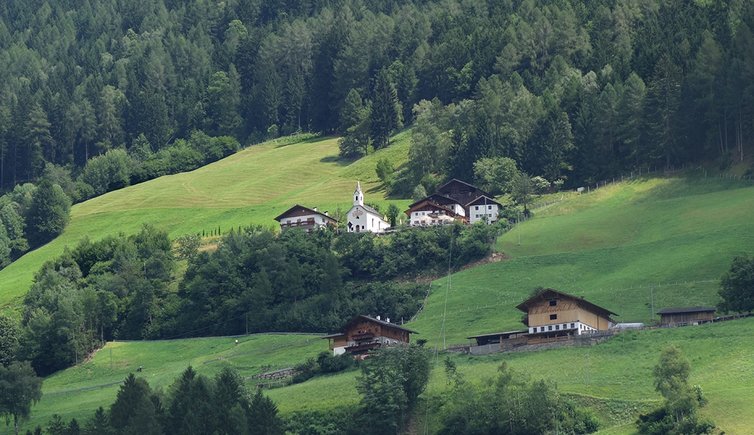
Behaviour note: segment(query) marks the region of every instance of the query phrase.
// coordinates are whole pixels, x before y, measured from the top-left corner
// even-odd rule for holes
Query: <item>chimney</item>
[[[317,209],[319,208],[315,207],[313,209],[315,212],[319,210]]]
[[[324,214],[324,215],[329,216],[329,211],[325,211]]]
[[[381,316],[379,315],[377,315],[376,318],[376,320],[381,320]]]
[[[388,316],[386,319],[387,324],[388,323],[390,323],[390,319]]]

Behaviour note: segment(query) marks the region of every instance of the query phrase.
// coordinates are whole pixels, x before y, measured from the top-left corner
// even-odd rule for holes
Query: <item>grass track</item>
[[[163,177],[109,193],[73,206],[71,223],[62,235],[48,244],[27,254],[0,272],[0,309],[16,309],[30,285],[34,274],[44,262],[58,256],[66,246],[72,247],[85,236],[95,240],[121,232],[127,234],[137,232],[146,222],[168,231],[172,237],[219,228],[224,231],[234,227],[256,224],[267,226],[275,225],[273,218],[296,203],[331,211],[339,209],[345,212],[351,207],[351,196],[357,180],[361,181],[368,202],[387,205],[385,195],[374,170],[379,159],[387,158],[397,167],[405,163],[408,153],[408,132],[396,136],[391,146],[353,162],[344,162],[337,159],[338,147],[336,138],[310,139],[291,143],[289,138],[250,147],[224,159],[193,171]],[[399,206],[409,201],[398,201]]]

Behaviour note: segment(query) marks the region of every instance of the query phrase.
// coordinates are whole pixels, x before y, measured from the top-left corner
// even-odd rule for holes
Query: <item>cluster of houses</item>
[[[525,313],[523,322],[528,329],[490,333],[468,337],[476,342],[476,346],[500,345],[499,350],[524,345],[545,343],[580,336],[593,336],[607,333],[619,326],[612,317],[618,315],[581,297],[574,296],[554,289],[544,289],[515,307]],[[378,317],[360,315],[348,322],[341,332],[324,336],[329,342],[333,355],[350,354],[357,358],[364,358],[372,351],[383,346],[409,344],[410,335],[418,332]],[[714,321],[715,307],[689,307],[687,308],[668,308],[659,311],[661,326],[677,326],[694,325]]]
[[[528,329],[490,333],[467,337],[480,346],[500,344],[500,349],[529,344],[534,344],[580,336],[593,336],[628,327],[642,327],[642,324],[618,324],[613,319],[617,314],[580,297],[567,294],[554,289],[544,289],[515,307],[525,313],[524,322]],[[464,181],[453,179],[438,187],[434,193],[411,204],[405,212],[410,227],[425,227],[457,223],[470,224],[481,222],[490,224],[497,221],[502,207],[492,195]],[[336,356],[347,353],[362,358],[379,347],[409,343],[410,335],[417,332],[394,323],[389,319],[360,315],[348,322],[341,332],[324,336],[330,343],[330,348]],[[391,225],[383,214],[366,204],[361,185],[357,182],[353,197],[353,204],[346,216],[346,231],[351,232],[367,232],[380,234],[390,230]],[[297,204],[275,218],[279,222],[282,232],[293,227],[309,231],[326,227],[336,227],[340,223],[327,212]],[[659,311],[661,326],[675,326],[694,325],[714,321],[715,307],[688,307],[684,308],[666,308]]]
[[[464,181],[453,179],[439,187],[436,192],[410,205],[406,211],[408,226],[421,227],[451,224],[457,222],[468,224],[479,222],[493,223],[498,220],[501,206],[492,195]],[[358,181],[353,196],[353,205],[346,215],[346,228],[348,232],[360,232],[383,233],[390,230],[391,226],[384,214],[366,204],[361,186]],[[339,222],[326,211],[319,211],[316,207],[310,208],[297,204],[275,218],[279,223],[282,231],[292,228],[298,228],[307,231],[327,227],[336,227]]]

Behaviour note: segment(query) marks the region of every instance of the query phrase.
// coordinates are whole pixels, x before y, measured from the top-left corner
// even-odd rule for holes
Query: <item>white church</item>
[[[381,213],[371,207],[364,204],[364,196],[359,181],[357,183],[353,198],[353,206],[349,211],[347,215],[347,232],[363,232],[382,233],[390,227],[390,224],[386,221]]]

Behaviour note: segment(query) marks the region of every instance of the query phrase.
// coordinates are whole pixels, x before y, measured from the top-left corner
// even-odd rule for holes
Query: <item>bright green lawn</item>
[[[445,344],[464,343],[468,335],[524,328],[520,321],[523,313],[514,308],[537,287],[552,287],[584,297],[617,313],[617,320],[623,322],[651,322],[652,301],[656,310],[666,306],[716,305],[719,280],[735,255],[754,252],[754,187],[729,186],[715,181],[696,181],[685,179],[652,179],[618,184],[538,210],[535,218],[522,224],[499,239],[497,249],[512,257],[505,261],[487,264],[452,275],[450,287],[445,278],[435,281],[424,311],[411,326],[432,343],[442,343],[443,312],[447,311],[445,318]]]
[[[726,433],[744,434],[754,425],[751,403],[754,398],[754,355],[754,318],[683,328],[649,330],[625,333],[603,343],[589,347],[573,347],[534,352],[499,354],[482,357],[455,355],[453,359],[462,373],[472,382],[480,382],[494,376],[501,362],[506,361],[516,372],[528,374],[533,379],[543,378],[555,381],[560,391],[583,402],[595,404],[605,433],[633,433],[636,413],[659,405],[661,398],[653,389],[652,367],[657,363],[661,350],[671,344],[679,346],[690,361],[692,369],[690,383],[701,385],[709,403],[703,410],[703,414],[712,418]],[[359,399],[354,386],[355,371],[344,374],[316,379],[297,385],[269,391],[268,395],[275,400],[283,413],[304,409],[325,410],[338,406],[356,403]],[[435,364],[428,390],[430,397],[440,398],[447,387],[442,361],[446,357],[441,354]],[[430,426],[435,427],[439,416],[430,413]]]
[[[251,375],[292,366],[316,355],[327,348],[327,342],[316,335],[297,334],[291,335],[269,334],[236,337],[240,342],[235,345],[235,338],[204,338],[180,340],[117,342],[109,343],[89,360],[77,366],[58,373],[46,379],[44,383],[42,401],[34,407],[32,420],[28,426],[44,425],[55,412],[69,418],[88,418],[98,406],[108,406],[113,402],[121,382],[132,372],[146,379],[152,387],[167,388],[189,364],[201,374],[212,376],[226,366],[233,367],[252,384]],[[145,367],[141,373],[135,373],[139,366]]]
[[[233,227],[255,224],[275,226],[273,218],[296,203],[325,210],[346,212],[352,204],[351,196],[357,180],[361,181],[368,202],[386,205],[385,195],[374,170],[378,159],[387,158],[397,167],[407,161],[409,137],[407,131],[395,136],[393,145],[354,162],[344,162],[337,159],[338,147],[336,138],[308,139],[290,144],[284,139],[250,147],[225,159],[190,172],[163,177],[103,195],[72,207],[71,223],[62,235],[47,245],[29,253],[0,272],[0,309],[15,308],[29,287],[34,274],[44,262],[60,254],[66,246],[73,246],[84,237],[98,239],[111,234],[137,232],[143,224],[148,223],[166,230],[173,236],[211,230],[220,227],[223,232]],[[400,207],[409,201],[397,201]]]
[[[653,179],[620,184],[537,210],[537,217],[501,237],[497,248],[512,257],[504,262],[488,264],[454,274],[449,288],[445,279],[435,281],[425,309],[412,325],[431,346],[442,343],[442,317],[447,293],[446,344],[464,342],[467,335],[522,327],[516,306],[535,286],[551,286],[582,295],[619,313],[621,321],[649,321],[653,294],[655,307],[716,303],[717,280],[735,254],[751,252],[754,230],[754,188],[678,179]],[[492,375],[502,359],[519,371],[556,380],[562,391],[594,405],[608,434],[632,433],[636,412],[654,405],[658,397],[651,387],[651,370],[662,348],[671,343],[680,345],[693,364],[692,382],[702,385],[711,403],[703,412],[712,417],[729,433],[743,433],[754,424],[751,402],[754,398],[754,319],[696,327],[628,333],[598,346],[479,357],[455,356],[460,370],[476,381]],[[62,372],[45,381],[45,398],[34,411],[35,422],[44,422],[53,411],[72,416],[90,413],[98,404],[109,404],[118,386],[84,389],[119,381],[140,363],[147,368],[143,375],[157,386],[165,386],[190,363],[211,374],[222,365],[217,356],[225,353],[227,361],[246,375],[258,372],[262,363],[277,367],[294,364],[326,348],[324,341],[288,336],[279,340],[301,340],[305,343],[270,352],[269,335],[249,344],[249,357],[229,358],[234,349],[229,339],[199,339],[164,342],[143,342],[112,345],[115,361],[119,345],[127,352],[113,372],[109,371],[109,347],[97,354],[92,362]],[[284,414],[297,410],[326,409],[356,403],[355,371],[268,391]],[[441,368],[434,371],[429,390],[432,397],[441,393],[445,383]],[[352,165],[333,168],[344,173],[370,160],[366,159]],[[349,175],[344,175],[343,188],[350,197]],[[435,427],[438,418],[430,412],[431,427]],[[260,155],[277,151],[272,147]],[[696,281],[689,285],[675,281]]]

